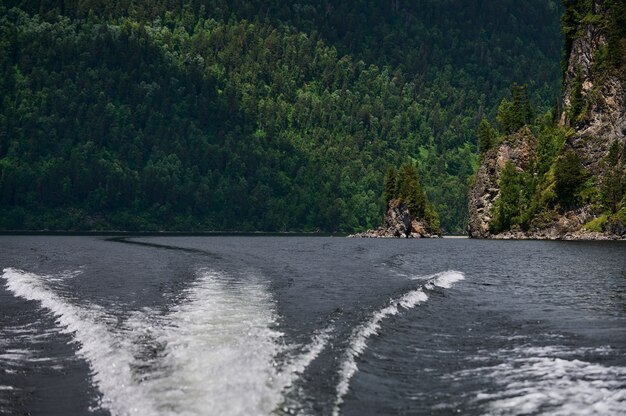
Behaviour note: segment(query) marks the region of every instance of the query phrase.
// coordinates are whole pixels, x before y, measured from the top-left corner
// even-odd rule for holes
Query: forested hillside
[[[499,99],[514,81],[529,83],[533,103],[541,110],[550,106],[559,92],[560,61],[559,4],[537,0],[488,2],[476,1],[358,2],[162,1],[8,1],[0,7],[0,92],[0,229],[205,229],[350,231],[377,226],[383,214],[382,179],[386,166],[411,161],[417,164],[422,184],[440,216],[443,230],[459,231],[466,225],[468,181],[476,167],[476,130],[483,116],[494,117]]]

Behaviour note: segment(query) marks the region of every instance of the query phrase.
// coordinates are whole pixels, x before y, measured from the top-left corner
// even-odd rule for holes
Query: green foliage
[[[411,215],[417,218],[424,218],[426,207],[426,196],[421,185],[416,167],[412,164],[406,163],[399,168],[397,178],[397,193],[395,197],[405,203]]]
[[[614,233],[623,235],[626,230],[626,201],[622,201],[622,207],[615,214],[609,215],[608,220],[606,227],[609,231]]]
[[[564,47],[564,59],[562,63],[562,72],[565,73],[574,40],[583,35],[585,26],[590,25],[595,26],[606,31],[607,37],[606,47],[598,50],[595,57],[596,70],[609,70],[623,77],[624,72],[620,68],[625,63],[626,49],[626,3],[622,0],[608,0],[602,3],[601,7],[608,10],[607,16],[599,11],[593,0],[562,0],[565,11],[562,17],[562,30],[565,38]]]
[[[579,116],[583,113],[586,103],[584,96],[582,92],[583,80],[582,72],[578,69],[576,76],[573,78],[571,86],[570,118],[575,121],[577,120]]]
[[[475,126],[482,117],[495,117],[497,102],[513,79],[534,80],[534,101],[545,105],[557,90],[558,8],[539,0],[527,0],[527,8],[512,0],[477,7],[453,7],[453,1],[425,0],[400,4],[345,2],[229,2],[221,0],[171,2],[147,0],[112,2],[89,0],[77,2],[7,0],[0,7],[0,228],[82,228],[161,229],[350,230],[375,226],[380,218],[381,171],[410,157],[417,161],[425,192],[441,216],[441,225],[448,231],[462,231],[467,220],[467,183],[477,165]]]
[[[483,118],[480,123],[478,131],[478,150],[480,154],[484,154],[491,148],[495,145],[496,139],[496,135],[495,131],[487,119]]]
[[[433,205],[427,201],[425,209],[424,218],[425,222],[429,225],[434,234],[441,234],[441,225],[439,216]]]
[[[585,229],[588,231],[594,232],[598,232],[600,233],[605,231],[608,220],[608,215],[604,214],[596,218],[586,224],[585,225]]]
[[[548,172],[556,160],[562,149],[565,143],[566,137],[564,129],[559,128],[553,123],[549,121],[540,126],[537,136],[537,173],[539,177],[544,177]]]
[[[386,173],[384,177],[384,194],[383,196],[386,204],[395,197],[398,193],[398,186],[397,175],[395,167],[389,166]]]
[[[405,163],[396,171],[393,165],[389,167],[385,176],[384,189],[384,198],[387,203],[392,200],[397,200],[401,203],[405,203],[412,217],[425,221],[435,233],[440,233],[440,221],[439,216],[435,208],[428,200],[420,182],[418,170],[413,163]]]
[[[490,230],[495,233],[517,228],[526,229],[531,227],[544,228],[554,223],[564,210],[587,206],[594,210],[605,209],[604,213],[586,225],[586,230],[622,234],[626,228],[626,179],[624,165],[626,151],[616,139],[608,152],[600,177],[591,176],[582,165],[579,155],[573,150],[563,150],[569,131],[557,125],[561,111],[558,101],[551,114],[540,116],[530,128],[537,138],[536,153],[532,152],[525,172],[518,172],[508,163],[500,179],[500,194],[494,205]],[[607,33],[608,43],[596,51],[591,72],[593,80],[602,80],[609,72],[623,78],[623,60],[626,55],[626,3],[612,0],[599,4],[591,0],[565,0],[564,4],[563,29],[565,36],[565,59],[568,60],[574,40],[585,33],[584,26],[591,25]],[[517,96],[514,90],[511,98],[505,98],[500,105],[497,119],[504,133],[510,135],[523,125],[519,102],[524,102],[522,90]],[[578,67],[575,76],[571,79],[568,117],[575,123],[583,121],[586,114],[587,101],[583,93],[583,73]]]
[[[512,226],[520,223],[520,215],[522,212],[524,183],[522,177],[511,162],[507,162],[502,172],[499,182],[499,195],[493,206],[494,215],[490,225],[490,232],[497,233],[511,229]]]
[[[607,57],[609,62],[612,67],[617,69],[624,77],[624,71],[619,71],[622,65],[626,64],[626,3],[622,0],[609,0],[606,2],[609,9],[609,18],[606,26],[607,32]]]
[[[607,167],[601,182],[600,193],[603,206],[612,213],[616,213],[621,208],[623,199],[626,195],[626,170],[619,154],[623,151],[618,139],[615,139],[606,158]]]
[[[564,12],[561,19],[561,25],[564,36],[564,56],[562,69],[563,75],[567,69],[567,62],[568,62],[574,40],[578,37],[581,29],[583,19],[587,16],[593,13],[593,0],[561,0],[564,7]]]
[[[620,146],[621,148],[620,143],[618,139],[616,137],[612,143],[606,158],[606,162],[610,167],[614,167],[618,166],[620,159]]]
[[[573,205],[576,201],[577,193],[588,178],[588,174],[582,165],[581,160],[577,153],[571,150],[568,150],[557,159],[555,167],[555,188],[558,199],[565,207]]]
[[[532,109],[528,93],[527,84],[522,85],[513,84],[511,91],[512,99],[508,101],[505,97],[498,108],[497,120],[504,134],[511,134],[517,131],[522,127],[531,123],[532,119]]]

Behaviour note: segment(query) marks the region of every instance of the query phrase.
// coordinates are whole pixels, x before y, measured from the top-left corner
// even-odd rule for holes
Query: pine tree
[[[497,119],[502,129],[505,134],[510,134],[514,133],[524,126],[531,123],[532,119],[532,109],[526,84],[522,85],[514,83],[511,88],[511,93],[512,97],[510,101],[505,98],[502,101],[498,109]]]
[[[496,118],[500,127],[501,131],[506,134],[512,134],[514,126],[512,114],[513,107],[513,103],[505,98],[503,98],[498,108],[498,113]]]
[[[522,190],[518,173],[514,165],[509,161],[502,172],[499,182],[500,189],[498,199],[495,201],[493,209],[495,214],[493,219],[490,224],[490,231],[493,233],[498,233],[503,231],[510,230],[512,225],[516,222],[516,218],[520,213],[520,198]]]
[[[491,125],[487,119],[483,118],[480,123],[478,131],[478,150],[480,154],[485,154],[488,150],[494,146],[495,142],[495,134],[493,129]]]
[[[576,120],[583,110],[585,104],[585,100],[582,92],[582,88],[583,80],[582,73],[580,69],[578,69],[576,75],[572,81],[571,89],[570,110],[570,116],[573,121]]]
[[[609,61],[613,68],[618,68],[626,61],[625,56],[626,24],[626,3],[622,0],[609,0],[608,2],[609,11],[610,15],[607,23],[608,40],[607,44]]]
[[[531,124],[533,117],[533,112],[528,91],[528,85],[524,83],[521,87],[520,96],[521,94],[521,102],[524,119],[524,124]]]
[[[603,204],[608,209],[613,213],[618,211],[620,203],[626,192],[626,177],[623,166],[620,162],[620,145],[619,140],[615,139],[606,158],[607,168],[602,181],[600,192]]]
[[[573,150],[569,150],[557,160],[555,171],[555,190],[558,198],[565,207],[569,207],[576,202],[576,193],[587,178],[587,172],[583,167],[579,156]]]
[[[393,166],[389,166],[386,173],[384,177],[384,195],[385,203],[388,204],[392,199],[396,198],[398,190],[397,183],[397,175],[396,170]]]
[[[409,211],[413,217],[420,218],[424,217],[426,206],[426,197],[419,180],[417,169],[413,164],[408,163],[401,166],[398,172],[398,197],[406,204]]]

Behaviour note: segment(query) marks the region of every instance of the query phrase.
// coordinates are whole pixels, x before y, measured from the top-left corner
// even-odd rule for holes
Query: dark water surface
[[[385,414],[600,415],[626,415],[626,244],[617,242],[482,241],[458,239],[426,240],[380,240],[310,237],[138,237],[0,236],[0,413],[11,415],[225,415],[314,414],[377,415]]]

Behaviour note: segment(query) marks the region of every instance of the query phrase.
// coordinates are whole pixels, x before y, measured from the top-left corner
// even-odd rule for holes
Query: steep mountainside
[[[470,193],[470,236],[477,238],[549,238],[553,239],[608,238],[626,238],[626,5],[619,1],[596,1],[592,2],[568,2],[564,19],[567,63],[564,69],[564,110],[558,118],[558,113],[539,117],[536,122],[511,135],[506,135],[492,148],[485,151]]]
[[[367,1],[305,1],[141,0],[113,2],[98,0],[5,0],[0,9],[0,229],[179,229],[300,230],[351,231],[379,225],[385,206],[381,196],[384,167],[410,161],[416,164],[424,189],[439,214],[444,231],[460,231],[467,222],[467,184],[477,165],[475,129],[481,116],[495,116],[497,100],[513,81],[531,81],[533,101],[546,108],[558,89],[559,21],[560,7],[557,2],[538,0],[487,2],[476,0]]]

